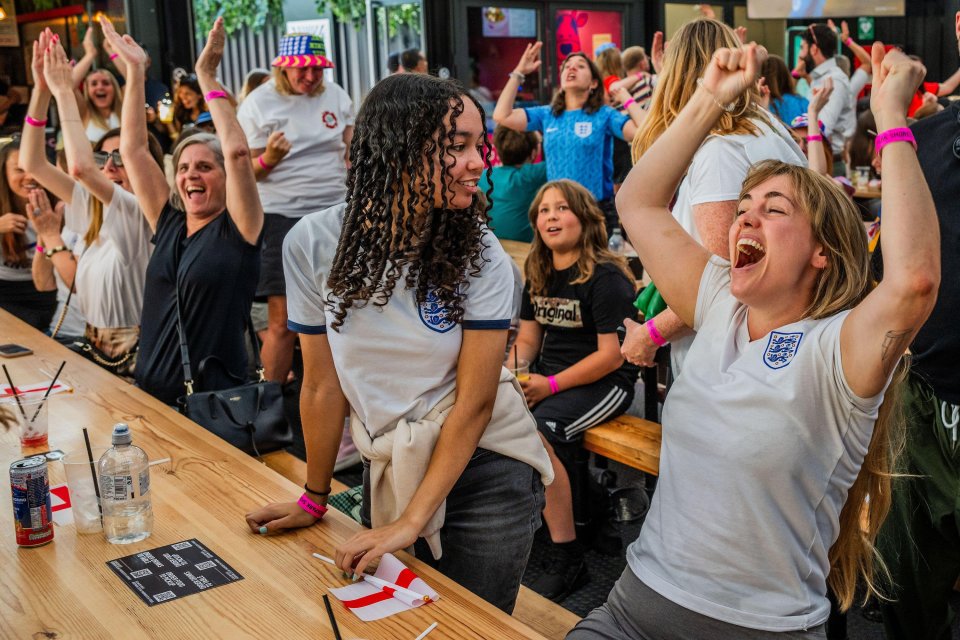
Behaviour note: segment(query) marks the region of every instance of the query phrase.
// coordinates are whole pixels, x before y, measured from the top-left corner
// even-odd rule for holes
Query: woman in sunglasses
[[[150,253],[151,232],[141,212],[119,153],[120,129],[114,128],[102,136],[91,151],[74,94],[68,58],[57,38],[47,29],[34,44],[32,66],[36,82],[24,127],[21,157],[22,166],[41,184],[66,203],[63,224],[55,217],[32,215],[45,256],[49,258],[65,283],[77,287],[74,300],[86,319],[85,337],[112,362],[121,364],[118,373],[132,375],[139,332],[146,268]],[[57,99],[69,174],[47,161],[44,150],[46,117],[51,95]],[[151,138],[149,148],[156,162],[162,167],[162,152],[156,140]]]

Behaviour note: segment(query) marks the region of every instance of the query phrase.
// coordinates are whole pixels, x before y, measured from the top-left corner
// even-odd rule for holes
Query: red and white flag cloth
[[[43,395],[54,380],[50,379],[45,381],[24,385],[19,385],[16,387],[18,395],[31,397],[35,394]],[[61,380],[58,380],[51,390],[50,395],[66,392],[72,392],[73,390],[70,386]],[[9,384],[4,383],[0,385],[0,400],[13,397],[13,393]]]
[[[373,621],[426,604],[422,599],[416,601],[412,598],[387,587],[381,588],[362,580],[345,587],[330,590],[330,592],[363,621]],[[383,555],[374,576],[430,598],[435,601],[439,599],[439,595],[413,572],[394,556],[388,553]]]

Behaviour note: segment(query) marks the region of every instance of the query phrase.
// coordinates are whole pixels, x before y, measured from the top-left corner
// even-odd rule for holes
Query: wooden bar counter
[[[94,445],[108,445],[113,423],[129,423],[135,442],[154,460],[170,457],[172,461],[151,467],[151,492],[156,522],[151,537],[130,545],[110,545],[101,534],[78,535],[71,524],[56,527],[54,542],[39,548],[18,548],[15,541],[8,471],[10,462],[41,450],[21,450],[17,432],[0,430],[0,452],[5,469],[0,491],[0,638],[258,638],[333,638],[322,600],[328,589],[347,585],[339,570],[311,557],[312,551],[331,556],[337,543],[351,536],[360,526],[333,508],[319,525],[281,535],[261,536],[250,533],[242,515],[269,501],[296,500],[302,489],[133,386],[118,379],[0,310],[0,343],[17,343],[32,349],[35,355],[3,360],[18,385],[50,379],[62,360],[67,360],[62,377],[75,391],[49,397],[49,449],[83,450],[82,427],[88,427]],[[364,623],[330,596],[343,639],[413,639],[435,621],[440,624],[428,638],[482,639],[538,638],[542,636],[401,551],[396,555],[440,593],[441,601],[374,622]],[[243,576],[243,580],[148,608],[107,566],[110,560],[195,537]],[[51,485],[65,482],[61,463],[49,462]]]

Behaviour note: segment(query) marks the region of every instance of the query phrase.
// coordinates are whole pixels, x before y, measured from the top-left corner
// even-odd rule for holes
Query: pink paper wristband
[[[47,123],[47,119],[39,120],[35,119],[28,115],[25,119],[26,124],[36,127],[45,127]]]
[[[896,142],[910,142],[916,151],[917,145],[914,135],[911,130],[905,126],[884,131],[878,134],[875,140],[875,152],[878,156],[881,151],[886,145]]]
[[[548,379],[549,387],[550,385],[551,394],[555,394],[560,391],[559,386],[554,376],[549,376]]]
[[[647,329],[651,339],[658,347],[666,346],[667,342],[656,327],[652,318],[644,323],[644,325]]]
[[[850,47],[853,41],[852,37],[849,37],[844,41],[847,46]]]
[[[632,97],[625,102],[623,104],[624,109],[628,109],[631,105],[635,104],[636,102]]]
[[[115,53],[111,53],[109,56],[110,61],[111,60],[114,60],[119,57],[119,54]]]
[[[214,90],[204,94],[205,101],[209,102],[215,99],[225,98],[229,98],[228,94],[224,91],[220,90]]]
[[[810,142],[814,142],[816,141],[823,142],[824,139],[823,135],[819,134],[814,134],[812,135],[808,135],[807,137],[807,141]]]
[[[264,170],[269,171],[276,166],[275,165],[271,165],[265,162],[261,154],[257,159],[259,164]]]
[[[310,499],[305,492],[300,498],[297,503],[299,507],[309,514],[318,519],[322,519],[325,514],[328,510],[325,506],[317,503]]]

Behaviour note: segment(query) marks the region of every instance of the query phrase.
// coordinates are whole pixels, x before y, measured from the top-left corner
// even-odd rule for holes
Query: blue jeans
[[[434,559],[424,539],[419,537],[414,547],[416,557],[505,612],[512,613],[532,546],[535,530],[539,528],[544,504],[543,487],[539,473],[527,464],[478,447],[447,497],[445,522],[440,532],[442,556],[438,561]],[[369,496],[369,466],[364,462],[364,497],[361,516],[364,525],[370,527]]]

